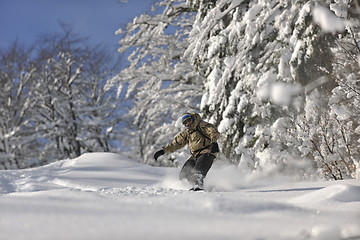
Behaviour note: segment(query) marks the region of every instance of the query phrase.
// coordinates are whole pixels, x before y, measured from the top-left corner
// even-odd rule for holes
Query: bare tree
[[[30,159],[35,156],[28,150],[37,145],[30,138],[23,138],[31,135],[31,130],[26,127],[29,121],[34,103],[32,94],[29,90],[34,86],[34,77],[36,72],[36,68],[34,64],[31,60],[31,56],[33,53],[33,47],[27,48],[16,41],[6,50],[1,50],[0,57],[0,85],[2,92],[0,99],[0,160],[1,168],[8,169],[26,167],[25,158]]]

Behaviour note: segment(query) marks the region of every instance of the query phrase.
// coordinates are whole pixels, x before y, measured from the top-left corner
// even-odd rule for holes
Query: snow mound
[[[360,186],[355,186],[348,184],[336,184],[338,185],[334,185],[327,187],[321,189],[301,196],[294,198],[289,201],[292,203],[311,203],[328,201],[345,202],[356,202],[360,201]]]

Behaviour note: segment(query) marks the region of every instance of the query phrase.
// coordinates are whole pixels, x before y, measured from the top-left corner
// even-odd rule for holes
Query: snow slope
[[[0,239],[32,239],[36,240],[47,239],[173,239],[360,239],[360,180],[352,180],[329,182],[295,182],[282,178],[253,178],[241,174],[233,167],[225,167],[215,166],[209,173],[206,184],[207,193],[188,192],[186,183],[178,182],[177,177],[179,169],[150,167],[130,160],[121,155],[106,153],[93,153],[84,155],[76,159],[60,161],[46,166],[32,169],[0,172]]]

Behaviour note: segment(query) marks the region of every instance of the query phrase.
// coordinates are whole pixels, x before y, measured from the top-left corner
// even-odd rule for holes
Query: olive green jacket
[[[210,148],[211,143],[217,141],[220,135],[220,134],[217,130],[214,125],[206,122],[202,120],[199,114],[195,113],[190,113],[193,117],[194,121],[190,127],[177,135],[173,141],[169,144],[163,147],[164,153],[172,153],[188,144],[193,157],[197,157],[198,155],[207,153],[211,153]],[[216,153],[212,153],[212,154],[216,156]]]

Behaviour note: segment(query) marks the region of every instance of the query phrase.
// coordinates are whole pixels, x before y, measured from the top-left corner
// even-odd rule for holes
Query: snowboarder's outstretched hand
[[[160,150],[158,151],[154,154],[154,158],[156,162],[157,160],[160,156],[164,155],[165,151],[164,153],[164,150]]]
[[[210,146],[211,153],[218,153],[219,151],[219,147],[217,143],[218,142],[213,142]]]

